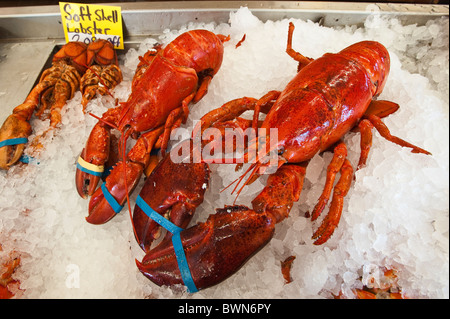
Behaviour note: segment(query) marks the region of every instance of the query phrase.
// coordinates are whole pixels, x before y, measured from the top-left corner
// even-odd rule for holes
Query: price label
[[[98,5],[74,3],[60,2],[60,9],[66,42],[75,41],[80,41],[87,44],[98,39],[104,39],[110,41],[116,49],[124,49],[123,38],[121,8],[116,6]]]

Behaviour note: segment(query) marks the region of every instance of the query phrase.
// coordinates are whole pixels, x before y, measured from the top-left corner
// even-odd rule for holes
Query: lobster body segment
[[[124,114],[117,125],[120,130],[124,130],[125,126],[130,126],[135,132],[142,132],[159,126],[164,124],[171,111],[172,111],[181,105],[183,100],[195,91],[197,87],[198,78],[196,73],[193,69],[175,65],[168,60],[159,55],[157,55],[152,62],[132,92],[128,100],[123,105]]]
[[[261,127],[267,129],[274,128],[278,129],[278,148],[283,150],[282,157],[288,162],[303,162],[313,157],[317,152],[325,150],[335,143],[351,129],[352,129],[364,114],[378,88],[373,81],[378,81],[378,86],[384,86],[384,81],[389,71],[389,56],[387,51],[381,44],[376,45],[369,41],[364,41],[351,46],[352,50],[361,51],[359,56],[347,54],[347,48],[336,54],[327,54],[311,62],[300,70],[281,93],[266,118]],[[366,69],[365,64],[361,62],[379,55],[376,71]],[[367,45],[378,48],[375,53],[367,49]],[[362,55],[367,52],[367,56]]]

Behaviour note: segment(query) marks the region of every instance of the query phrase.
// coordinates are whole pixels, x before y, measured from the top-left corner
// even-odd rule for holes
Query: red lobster
[[[157,48],[156,52],[150,51],[142,58],[132,84],[132,92],[127,101],[116,108],[107,110],[92,131],[78,161],[76,176],[76,184],[79,195],[84,198],[92,195],[89,205],[89,216],[85,219],[92,224],[103,224],[114,217],[136,186],[143,172],[150,163],[150,154],[155,145],[165,151],[171,131],[185,121],[189,112],[188,106],[191,102],[196,103],[206,94],[208,85],[221,66],[223,55],[223,43],[227,38],[205,30],[193,30],[180,35],[163,49]],[[122,132],[120,148],[123,148],[122,159],[112,169],[104,184],[99,189],[97,186],[110,153],[110,131],[112,127]],[[130,136],[139,137],[131,150],[125,155],[126,140]]]
[[[148,179],[139,196],[143,199],[134,209],[134,221],[138,241],[147,253],[142,262],[136,261],[138,267],[143,274],[158,285],[171,285],[183,283],[195,290],[215,285],[237,271],[245,262],[271,239],[276,224],[288,217],[292,205],[299,199],[308,162],[316,154],[334,147],[334,156],[327,170],[326,184],[312,215],[313,220],[319,216],[329,200],[336,174],[340,173],[340,178],[335,186],[328,214],[313,236],[316,245],[328,241],[337,226],[341,215],[344,200],[353,179],[353,167],[346,157],[346,145],[340,140],[350,129],[359,128],[361,135],[361,154],[358,168],[364,166],[371,144],[371,128],[375,127],[384,138],[399,145],[412,148],[412,152],[430,154],[422,149],[391,135],[380,119],[396,111],[399,105],[391,102],[374,100],[382,91],[389,73],[390,61],[388,52],[379,42],[365,41],[354,44],[335,54],[327,54],[315,60],[307,58],[292,49],[292,36],[295,26],[291,23],[289,27],[287,53],[299,63],[299,71],[282,92],[271,91],[259,100],[248,98],[234,100],[207,114],[201,119],[204,127],[220,127],[227,123],[234,127],[240,123],[258,127],[258,112],[268,112],[261,128],[276,128],[278,132],[277,144],[267,151],[278,151],[278,170],[268,178],[265,188],[252,202],[253,208],[235,205],[219,209],[204,222],[179,232],[187,266],[183,266],[182,258],[178,257],[179,247],[174,249],[175,242],[170,233],[156,248],[150,248],[151,241],[155,238],[157,214],[168,214],[173,224],[185,228],[185,219],[180,218],[180,212],[185,211],[190,215],[203,197],[205,181],[198,177],[189,184],[181,185],[185,180],[169,173],[190,170],[194,175],[204,171],[204,179],[208,177],[209,172],[205,163],[173,164],[167,159],[163,160]],[[256,177],[258,169],[268,167],[262,161],[263,156],[257,156],[255,161],[240,179],[238,185],[249,172],[251,173],[244,186]],[[250,109],[256,110],[251,124],[244,121],[231,119]],[[244,158],[252,160],[248,152],[257,142],[248,147]],[[157,213],[152,213],[146,204]]]

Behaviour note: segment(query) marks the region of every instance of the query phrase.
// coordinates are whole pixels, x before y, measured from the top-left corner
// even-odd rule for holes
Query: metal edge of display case
[[[369,14],[375,14],[397,16],[405,23],[425,24],[428,19],[449,15],[449,5],[437,5],[390,3],[335,2],[291,1],[168,1],[162,2],[109,3],[109,5],[120,5],[123,19],[124,36],[126,40],[132,38],[150,36],[161,33],[165,29],[170,28],[175,29],[192,22],[209,22],[224,23],[228,22],[230,12],[238,9],[242,6],[248,7],[254,15],[263,21],[287,18],[298,18],[315,22],[320,21],[325,26],[354,25],[362,24]],[[60,40],[64,38],[59,6],[35,6],[33,7],[16,7],[0,8],[0,40],[19,41],[26,40]]]
[[[318,22],[325,26],[362,25],[370,14],[397,17],[405,24],[413,24],[424,25],[428,20],[449,16],[449,5],[441,5],[345,2],[281,1],[169,1],[167,2],[154,2],[112,3],[108,5],[120,6],[123,21],[125,49],[135,46],[144,38],[162,34],[165,29],[177,29],[191,22],[216,23],[227,23],[231,13],[243,6],[248,7],[254,15],[263,21],[296,18]],[[0,124],[7,117],[15,106],[22,103],[36,82],[43,68],[48,65],[55,48],[65,43],[59,6],[13,7],[0,8]]]

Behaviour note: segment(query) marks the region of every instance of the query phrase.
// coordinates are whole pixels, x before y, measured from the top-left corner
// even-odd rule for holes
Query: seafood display
[[[29,122],[33,114],[42,119],[49,118],[50,122],[48,130],[43,135],[57,127],[61,122],[61,110],[80,88],[83,92],[83,108],[97,93],[106,95],[107,88],[111,89],[122,80],[122,74],[117,65],[117,55],[111,43],[105,40],[98,40],[87,45],[81,42],[70,42],[62,47],[53,57],[53,65],[42,73],[39,83],[34,87],[22,104],[13,109],[12,113],[5,121],[0,129],[0,168],[6,169],[18,162],[21,158],[32,130]],[[33,150],[41,149],[40,137],[36,137],[30,144]],[[100,81],[105,85],[101,87],[98,85]],[[89,71],[83,76],[87,69]]]
[[[448,298],[448,107],[445,72],[448,68],[448,18],[431,20],[423,26],[402,24],[397,18],[369,17],[363,26],[328,27],[294,18],[262,22],[245,7],[231,13],[228,23],[192,23],[147,39],[115,56],[104,42],[89,47],[70,42],[57,53],[52,66],[14,117],[14,124],[0,131],[1,141],[26,137],[28,144],[2,145],[7,169],[0,171],[0,290],[1,298],[282,298]],[[37,160],[14,166],[11,158],[21,157],[22,148]],[[49,129],[52,116],[57,130]],[[50,119],[42,123],[39,112]],[[276,127],[276,143],[271,137]]]

